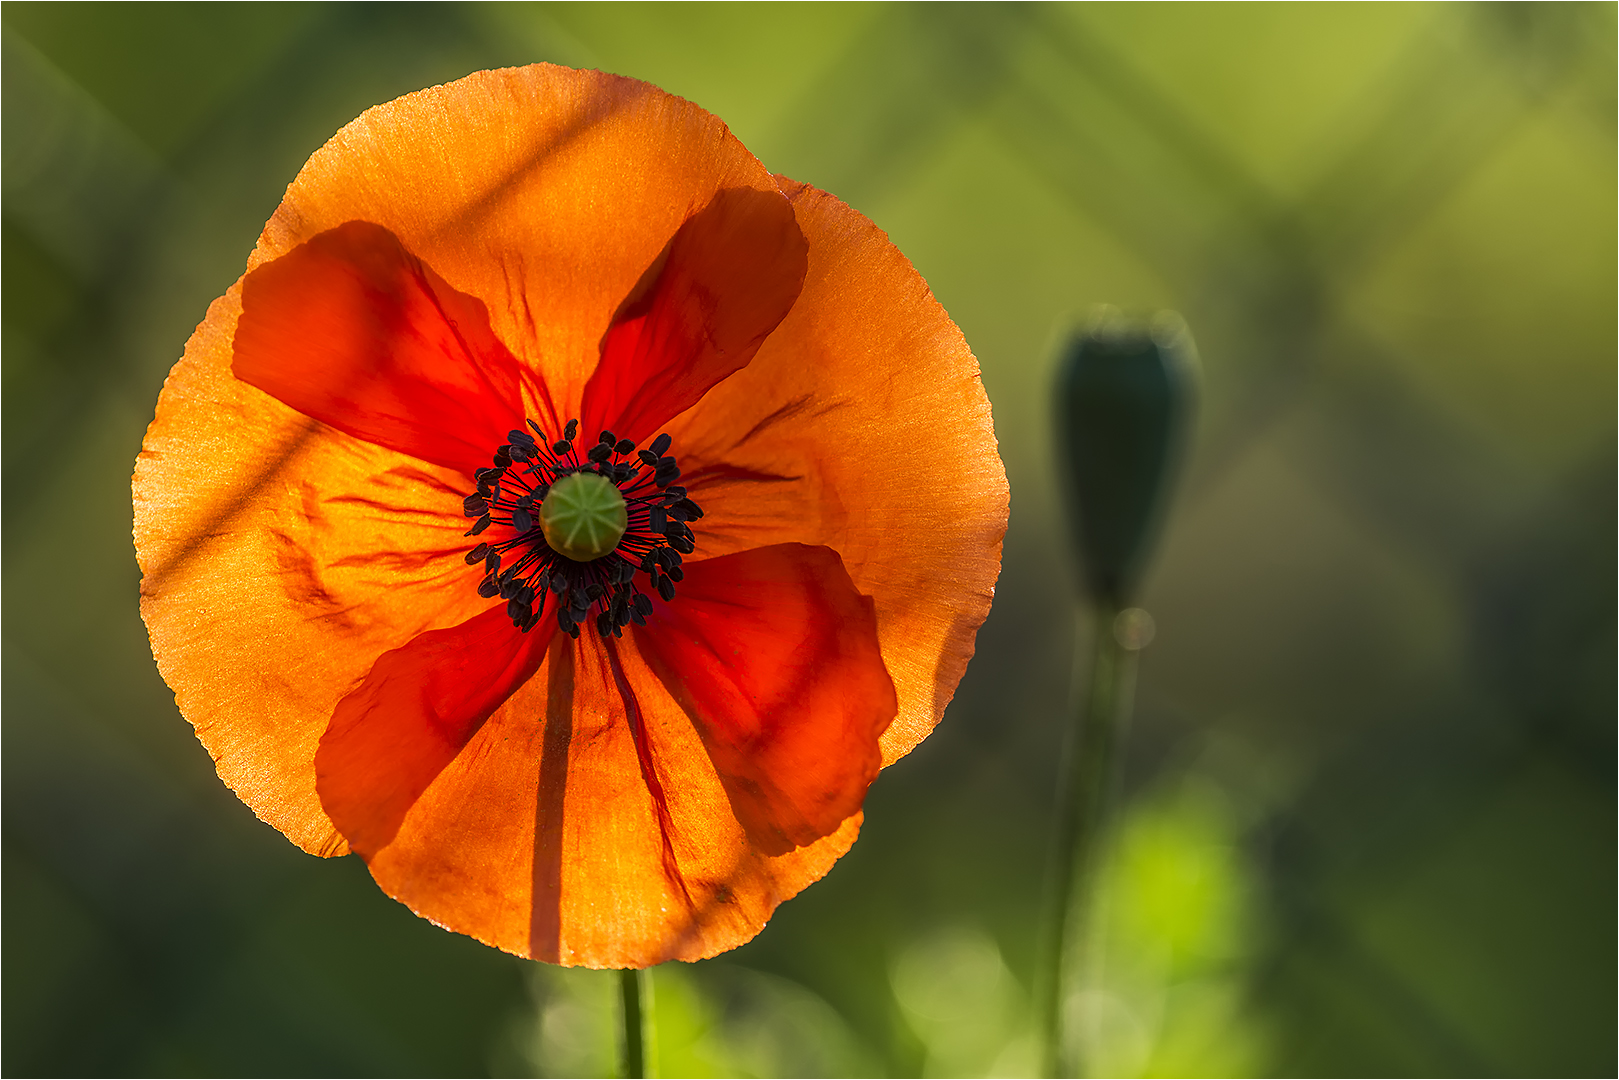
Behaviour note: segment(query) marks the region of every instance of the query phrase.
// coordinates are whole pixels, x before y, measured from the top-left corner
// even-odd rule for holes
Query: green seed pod
[[[540,510],[540,523],[547,542],[554,551],[575,562],[590,562],[612,552],[627,529],[627,509],[623,496],[611,481],[593,472],[577,472],[563,477],[552,484]]]
[[[1162,311],[1143,326],[1106,309],[1064,344],[1057,377],[1055,420],[1058,456],[1085,584],[1098,600],[1118,608],[1128,604],[1140,582],[1181,460],[1195,410],[1195,348],[1181,317]]]

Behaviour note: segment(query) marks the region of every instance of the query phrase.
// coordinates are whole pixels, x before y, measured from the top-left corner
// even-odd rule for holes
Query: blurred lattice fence
[[[355,859],[325,864],[297,853],[222,789],[153,669],[136,608],[127,476],[160,383],[208,301],[230,285],[285,184],[319,142],[369,105],[478,68],[546,59],[646,77],[719,113],[772,169],[831,190],[888,228],[957,319],[982,361],[1015,494],[1006,572],[974,666],[939,734],[873,788],[864,839],[828,879],[785,907],[761,937],[723,962],[665,976],[664,1071],[970,1073],[1027,1068],[1026,1002],[1057,732],[1072,641],[1069,568],[1049,461],[1046,393],[1054,334],[1093,302],[1182,311],[1204,356],[1205,411],[1192,473],[1146,598],[1160,629],[1148,654],[1107,924],[1111,948],[1099,1039],[1117,1072],[1584,1074],[1614,1070],[1614,7],[1605,5],[722,7],[35,5],[4,7],[4,1062],[7,1073],[464,1073],[589,1067],[593,983],[529,967],[433,929],[376,893]]]

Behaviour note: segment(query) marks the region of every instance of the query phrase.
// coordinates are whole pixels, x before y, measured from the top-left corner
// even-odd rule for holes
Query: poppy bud
[[[1189,331],[1178,315],[1162,311],[1145,325],[1129,322],[1112,309],[1108,309],[1072,336],[1063,349],[1057,377],[1056,426],[1059,467],[1063,473],[1076,547],[1087,587],[1099,601],[1122,608],[1138,586],[1179,465],[1195,408],[1195,351]]]

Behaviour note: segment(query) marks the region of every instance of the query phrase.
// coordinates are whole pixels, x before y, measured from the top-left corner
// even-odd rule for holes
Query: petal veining
[[[977,362],[958,330],[910,263],[871,221],[824,192],[782,180],[810,244],[810,266],[799,302],[750,363],[668,427],[683,450],[683,481],[705,511],[696,559],[785,542],[825,545],[838,552],[857,590],[874,600],[882,652],[898,696],[898,717],[881,738],[885,765],[912,749],[937,724],[973,652],[975,636],[993,598],[1008,510],[1008,490]]]
[[[730,799],[692,722],[639,655],[632,636],[614,642],[617,668],[599,637],[555,634],[541,667],[477,731],[413,804],[391,842],[367,859],[378,885],[419,914],[511,952],[545,961],[596,967],[646,966],[672,959],[696,960],[736,947],[758,933],[776,906],[825,874],[854,841],[861,821],[857,812],[828,836],[776,856],[760,851],[732,812]],[[630,688],[640,720],[639,737],[619,685]],[[659,784],[656,795],[646,781],[649,768]]]
[[[589,434],[605,428],[637,442],[653,435],[659,427],[697,402],[713,386],[746,365],[791,308],[802,286],[807,264],[807,245],[788,200],[779,193],[741,187],[721,190],[707,206],[685,221],[616,314],[601,345],[601,362],[585,387],[582,407],[583,429]]]
[[[524,367],[524,413],[539,420],[537,383],[543,382],[561,418],[577,415],[585,383],[599,363],[601,339],[620,308],[684,222],[726,189],[750,188],[779,197],[777,182],[718,119],[695,105],[635,79],[538,63],[527,67],[480,72],[376,106],[347,125],[308,160],[266,228],[248,266],[251,270],[330,229],[358,219],[382,226],[455,289],[485,303],[492,330]]]
[[[338,702],[363,679],[378,656],[429,629],[459,624],[488,605],[466,586],[459,474],[339,433],[235,378],[230,371],[232,333],[239,310],[239,285],[214,303],[168,380],[136,463],[134,479],[135,540],[142,572],[141,607],[159,668],[225,781],[259,814],[305,849],[328,854],[346,851],[315,793],[314,751]]]
[[[484,723],[539,668],[556,623],[542,619],[532,634],[516,633],[503,609],[495,607],[456,627],[430,631],[379,657],[363,682],[338,705],[315,755],[317,787],[323,807],[354,850],[369,858],[393,840],[409,809]]]
[[[470,475],[523,419],[518,362],[490,330],[487,310],[479,300],[454,290],[383,227],[354,220],[318,235],[286,254],[251,271],[244,279],[241,316],[235,329],[233,370],[237,377],[269,393],[296,410],[358,438]],[[555,428],[554,412],[542,417]]]
[[[778,855],[829,834],[858,810],[881,762],[878,739],[896,714],[894,691],[879,652],[873,603],[856,592],[835,551],[789,543],[691,564],[676,603],[661,606],[635,636],[640,652],[693,721],[750,840],[763,851]]]

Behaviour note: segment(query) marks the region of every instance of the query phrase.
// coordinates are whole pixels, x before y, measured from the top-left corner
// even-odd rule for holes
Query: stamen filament
[[[675,482],[681,474],[675,459],[667,454],[673,440],[666,434],[659,435],[646,450],[637,451],[634,443],[605,430],[581,458],[575,443],[579,421],[570,419],[560,437],[552,441],[533,420],[527,421],[534,434],[514,429],[493,455],[493,466],[476,472],[477,490],[463,501],[466,516],[477,519],[466,536],[479,536],[495,525],[511,532],[502,538],[483,537],[467,556],[468,564],[482,566],[479,595],[504,599],[515,626],[525,632],[534,626],[549,594],[554,597],[558,626],[575,637],[593,610],[598,634],[619,636],[629,623],[644,624],[654,610],[652,591],[665,603],[674,600],[676,583],[683,579],[681,557],[695,552],[695,536],[688,523],[702,517],[702,511]],[[624,504],[624,531],[611,551],[589,561],[577,561],[552,548],[541,522],[540,509],[558,481],[581,472],[602,477],[615,487]],[[646,574],[649,593],[636,586],[636,574]]]

